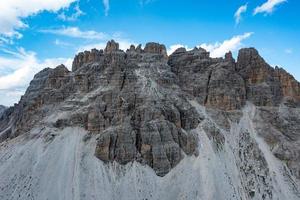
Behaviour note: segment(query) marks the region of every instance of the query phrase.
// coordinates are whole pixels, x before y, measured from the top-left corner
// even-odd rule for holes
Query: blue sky
[[[199,45],[210,51],[212,56],[217,57],[223,56],[229,50],[233,51],[235,56],[239,48],[246,47],[255,47],[271,66],[277,65],[284,68],[300,80],[300,12],[300,1],[294,0],[187,0],[176,0],[170,1],[162,0],[27,0],[0,0],[0,104],[8,106],[16,103],[24,92],[35,73],[46,67],[54,67],[62,62],[70,68],[74,56],[77,52],[94,48],[103,48],[107,40],[114,38],[120,43],[121,48],[126,49],[131,44],[144,44],[150,41],[164,43],[170,53],[178,47],[183,46],[189,49]]]

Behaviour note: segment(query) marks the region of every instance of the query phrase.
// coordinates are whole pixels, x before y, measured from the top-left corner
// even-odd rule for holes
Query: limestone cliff
[[[265,155],[267,151],[287,167],[285,172],[296,178],[291,181],[295,194],[299,196],[299,188],[297,184],[300,178],[300,84],[292,76],[282,69],[270,67],[253,47],[240,50],[236,62],[230,51],[222,58],[211,58],[208,52],[200,47],[189,51],[183,48],[177,49],[173,54],[168,56],[164,44],[148,43],[145,48],[132,46],[125,52],[119,49],[119,44],[111,40],[104,50],[85,51],[76,55],[73,62],[72,71],[61,65],[53,69],[47,68],[36,74],[26,92],[17,105],[5,110],[0,119],[0,142],[5,142],[31,134],[33,130],[39,130],[41,134],[46,130],[50,130],[46,135],[47,141],[53,140],[51,132],[59,132],[71,127],[80,127],[87,131],[84,142],[96,137],[93,155],[107,165],[116,162],[122,165],[135,162],[151,167],[158,176],[164,177],[180,164],[186,157],[197,158],[207,152],[201,144],[206,140],[203,135],[207,136],[214,153],[219,156],[226,152],[233,156],[234,167],[242,180],[233,188],[244,191],[235,193],[235,197],[263,199],[270,199],[279,194],[274,190],[279,188],[274,182],[275,178],[272,174],[270,159]],[[268,147],[262,150],[261,143],[255,139],[257,134]]]

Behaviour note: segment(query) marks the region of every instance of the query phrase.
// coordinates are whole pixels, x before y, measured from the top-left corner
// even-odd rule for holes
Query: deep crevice
[[[204,101],[204,105],[206,105],[208,100],[209,89],[210,79],[211,81],[211,76],[213,72],[213,71],[212,69],[209,73],[209,74],[206,87],[206,96]]]
[[[126,78],[126,72],[124,72],[122,77],[122,81],[120,90],[123,90],[125,84]]]

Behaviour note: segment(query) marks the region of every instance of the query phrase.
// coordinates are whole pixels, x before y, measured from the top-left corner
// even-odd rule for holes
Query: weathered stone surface
[[[47,68],[35,75],[24,95],[21,98],[20,102],[9,109],[4,113],[2,117],[7,119],[0,121],[6,123],[7,132],[9,133],[6,138],[15,137],[22,133],[25,133],[33,128],[33,126],[41,120],[49,108],[44,105],[49,105],[53,106],[57,103],[64,101],[68,96],[74,92],[71,82],[71,78],[68,73],[70,73],[66,67],[61,65],[53,69]],[[3,127],[0,131],[2,131],[6,128]]]
[[[276,67],[275,69],[269,66],[258,53],[254,48],[249,48],[245,49],[241,49],[239,52],[237,64],[237,70],[242,77],[244,78],[246,86],[247,94],[247,99],[255,104],[259,106],[274,106],[279,105],[282,101],[284,97],[289,97],[294,98],[295,101],[299,102],[299,94],[300,89],[299,84],[292,76],[282,69]]]
[[[95,49],[78,54],[74,59],[71,73],[63,64],[53,69],[47,68],[36,74],[21,101],[13,107],[6,109],[0,118],[0,140],[15,137],[30,130],[37,124],[48,125],[59,129],[69,126],[81,126],[98,137],[94,155],[106,163],[115,161],[122,164],[135,161],[148,165],[154,169],[158,176],[164,176],[183,159],[184,155],[198,155],[198,138],[194,131],[200,124],[217,151],[221,151],[226,141],[218,126],[229,132],[232,122],[237,123],[240,117],[239,113],[248,100],[257,106],[275,106],[282,105],[289,108],[288,115],[276,112],[269,114],[262,109],[256,119],[262,119],[267,127],[263,127],[260,133],[270,145],[276,144],[276,152],[274,146],[274,155],[283,160],[289,160],[289,166],[299,178],[298,160],[299,115],[299,83],[291,76],[282,69],[274,69],[265,62],[254,48],[242,49],[239,53],[238,59],[236,63],[231,52],[227,53],[224,58],[210,58],[209,53],[200,47],[189,51],[183,48],[178,49],[168,57],[165,46],[157,43],[148,43],[145,48],[131,46],[126,52],[119,50],[119,45],[113,41],[109,41],[104,51]],[[215,119],[216,124],[202,124],[203,118],[191,103],[192,100],[211,110],[211,118]],[[51,121],[44,119],[54,111],[64,116]],[[250,157],[254,157],[261,152],[252,153],[246,152]],[[268,126],[275,128],[267,130]]]
[[[281,87],[283,94],[283,96],[287,97],[291,97],[295,99],[295,100],[299,102],[300,100],[300,83],[297,81],[296,81],[294,77],[287,72],[282,68],[275,67],[275,76],[278,77],[279,81],[280,81]]]
[[[279,81],[275,75],[274,69],[267,64],[264,60],[258,53],[256,49],[252,48],[242,49],[239,52],[237,64],[237,69],[239,73],[244,78],[246,86],[247,95],[247,99],[252,102],[256,105],[261,106],[274,106],[279,105],[283,97],[281,85]]]
[[[235,60],[232,55],[232,53],[230,50],[229,52],[225,54],[225,61],[230,63],[234,65],[235,64]]]
[[[299,166],[300,158],[300,147],[299,149],[300,141],[300,108],[293,108],[282,105],[280,108],[270,108],[266,107],[262,108],[258,108],[255,119],[256,127],[258,134],[265,139],[265,140],[269,145],[274,155],[281,160],[285,162],[292,172],[297,178],[300,178],[300,164]]]
[[[174,88],[177,80],[175,75],[170,71],[161,77],[160,71],[169,70],[169,66],[164,62],[160,62],[154,65],[152,63],[157,56],[143,52],[143,58],[133,56],[129,56],[128,61],[120,59],[118,62],[123,62],[121,66],[114,64],[102,71],[102,76],[108,69],[111,78],[109,83],[99,84],[112,89],[101,91],[93,102],[88,117],[88,130],[92,131],[96,133],[100,133],[96,150],[95,155],[102,160],[107,161],[116,161],[123,164],[136,160],[152,167],[158,175],[162,176],[169,172],[183,157],[183,153],[190,155],[197,153],[197,137],[189,131],[197,127],[201,120],[197,113],[184,97],[177,95],[179,91]]]
[[[6,108],[6,107],[2,105],[0,105],[0,118],[2,114],[5,110]]]
[[[154,42],[150,43],[147,43],[144,49],[144,52],[147,53],[156,54],[160,54],[164,56],[165,57],[167,57],[167,53],[165,45],[160,44],[156,43],[152,43]]]
[[[213,59],[209,57],[209,53],[202,49],[195,48],[193,51],[187,51],[182,48],[176,51],[170,56],[169,61],[172,71],[178,75],[180,83],[179,84],[183,90],[196,97],[201,104],[211,107],[227,110],[239,109],[246,103],[246,92],[243,78],[235,71],[235,63],[231,53],[226,54],[225,60]]]
[[[103,50],[92,49],[91,51],[87,51],[81,52],[75,56],[74,60],[73,61],[72,67],[72,71],[75,71],[80,68],[85,64],[96,62],[100,61],[102,59],[103,55]]]
[[[244,81],[241,76],[234,71],[233,68],[230,71],[231,64],[223,64],[225,65],[220,64],[213,69],[210,75],[208,85],[207,96],[205,102],[206,106],[215,108],[219,108],[223,110],[232,110],[241,109],[245,105],[246,99],[246,91]]]
[[[210,78],[212,72],[213,64],[217,64],[209,57],[209,53],[202,49],[195,48],[194,50],[190,51],[186,51],[182,47],[176,51],[171,55],[169,57],[168,63],[170,66],[172,71],[177,75],[179,80],[179,84],[182,90],[186,92],[192,96],[195,96],[200,103],[204,105],[207,96],[208,90],[208,85]]]
[[[118,51],[119,49],[119,44],[117,43],[113,40],[112,40],[108,42],[106,47],[104,51],[105,53],[109,53],[114,51]]]

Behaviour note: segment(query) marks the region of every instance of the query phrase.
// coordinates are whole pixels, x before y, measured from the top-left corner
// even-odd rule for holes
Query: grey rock
[[[0,105],[0,117],[2,114],[6,109],[6,107],[2,105]]]
[[[247,99],[252,102],[256,105],[261,106],[274,106],[279,105],[283,97],[282,90],[280,83],[276,77],[274,73],[274,69],[267,64],[264,60],[258,53],[256,49],[252,48],[242,49],[239,52],[237,64],[237,69],[245,81],[247,94]]]
[[[300,179],[300,164],[299,166],[300,158],[300,147],[299,149],[300,141],[300,109],[288,107],[284,105],[281,105],[280,108],[273,107],[273,108],[266,107],[258,108],[257,113],[255,118],[255,122],[257,129],[258,134],[268,143],[274,155],[281,160],[285,162],[295,176]]]
[[[108,42],[106,47],[104,51],[106,53],[115,52],[113,51],[118,51],[119,49],[119,44],[117,43],[113,40],[112,40]]]
[[[235,73],[234,69],[231,62],[230,63],[226,63],[218,65],[212,69],[209,79],[207,88],[207,96],[205,100],[205,105],[209,107],[218,108],[224,110],[232,110],[241,109],[245,105],[246,99],[246,91],[244,81],[242,77],[239,74]]]
[[[116,161],[121,164],[137,161],[153,168],[157,175],[164,176],[186,156],[199,155],[198,136],[195,131],[200,125],[213,143],[216,152],[221,152],[226,141],[223,132],[230,131],[232,123],[238,123],[241,116],[241,110],[248,101],[256,105],[259,111],[256,117],[257,130],[274,150],[274,155],[280,159],[288,161],[288,165],[296,177],[300,177],[299,172],[299,115],[299,83],[290,75],[282,69],[270,67],[259,55],[255,48],[241,49],[236,63],[230,51],[224,58],[210,58],[210,53],[200,47],[189,51],[183,48],[178,48],[172,55],[167,56],[165,46],[157,43],[148,43],[143,50],[140,45],[136,47],[132,46],[125,52],[119,49],[119,45],[112,40],[108,42],[105,50],[96,50],[86,51],[75,56],[71,73],[63,64],[53,69],[47,68],[36,74],[26,92],[18,104],[5,110],[0,118],[0,141],[16,137],[31,130],[37,125],[50,126],[60,129],[70,126],[79,126],[84,128],[91,134],[96,134],[98,138],[94,156],[107,163]],[[253,141],[244,133],[241,140],[249,140],[249,146],[241,146],[248,158],[240,157],[240,162],[245,162],[249,158],[259,166],[266,162],[262,159],[257,161],[257,157],[261,157],[261,152],[249,152]],[[201,115],[190,102],[195,101],[199,104],[205,106],[211,119],[208,124],[205,116]],[[50,123],[43,120],[53,112],[66,112],[68,116],[60,118]],[[258,177],[245,175],[251,179],[256,180]],[[282,114],[282,108],[287,109]],[[272,198],[266,190],[266,195]]]
[[[144,49],[145,54],[146,53],[157,54],[161,54],[165,57],[167,57],[167,53],[166,48],[164,45],[152,42],[151,43],[147,43]]]

